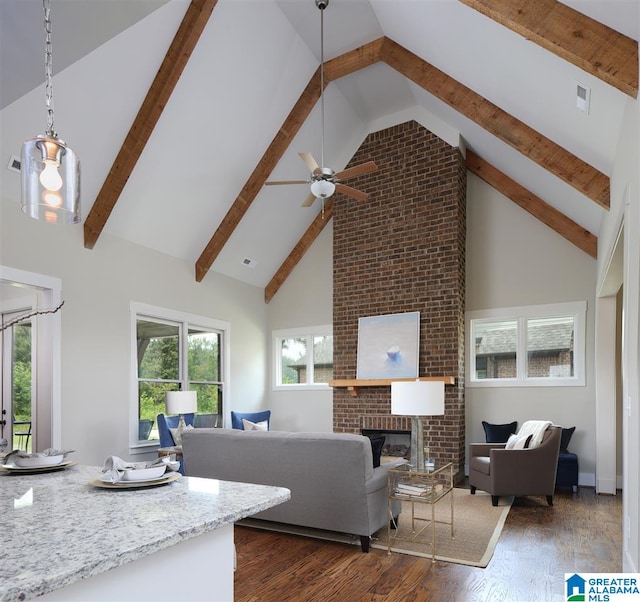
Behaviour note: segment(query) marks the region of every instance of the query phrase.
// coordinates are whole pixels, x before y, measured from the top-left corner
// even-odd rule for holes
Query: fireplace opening
[[[362,428],[361,434],[370,438],[385,436],[385,441],[381,456],[381,462],[387,462],[402,458],[409,460],[410,456],[410,431],[403,430],[383,429],[368,429]]]

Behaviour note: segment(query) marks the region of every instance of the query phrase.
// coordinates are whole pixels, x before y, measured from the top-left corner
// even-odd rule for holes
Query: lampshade
[[[310,189],[312,194],[317,198],[329,198],[334,194],[335,190],[335,184],[327,180],[321,179],[319,180],[314,180],[311,184]]]
[[[184,414],[195,413],[197,410],[197,391],[168,391],[165,395],[166,410],[168,414]]]
[[[444,381],[400,381],[391,383],[391,413],[395,415],[419,416],[444,415]]]
[[[410,443],[411,454],[410,469],[417,470],[433,469],[434,465],[425,463],[424,444],[424,433],[422,419],[418,416],[431,415],[444,415],[444,381],[421,381],[400,381],[391,383],[391,414],[412,416],[412,423]]]
[[[22,212],[35,219],[43,219],[49,223],[71,224],[80,223],[80,167],[77,155],[60,139],[46,135],[32,138],[25,141],[22,146],[21,161],[22,194],[21,201]]]

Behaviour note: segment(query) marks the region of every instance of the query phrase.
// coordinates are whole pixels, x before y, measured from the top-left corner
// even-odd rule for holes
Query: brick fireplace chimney
[[[455,376],[455,384],[445,386],[445,414],[425,421],[425,438],[436,461],[453,461],[459,476],[463,475],[465,447],[464,356],[465,246],[466,224],[466,167],[461,153],[412,120],[369,135],[354,156],[349,166],[372,160],[378,165],[378,171],[348,182],[351,186],[370,193],[368,201],[361,202],[336,194],[333,220],[334,242],[334,288],[333,311],[334,345],[334,379],[356,379],[358,322],[359,317],[420,311],[419,376]],[[356,396],[346,389],[335,387],[333,395],[334,431],[358,433],[377,424],[393,430],[410,430],[410,418],[390,415],[390,386],[360,387]]]

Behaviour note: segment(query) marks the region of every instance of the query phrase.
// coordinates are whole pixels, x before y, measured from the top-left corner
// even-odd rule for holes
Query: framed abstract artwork
[[[357,372],[357,379],[418,378],[420,312],[401,313],[359,318],[358,329]]]

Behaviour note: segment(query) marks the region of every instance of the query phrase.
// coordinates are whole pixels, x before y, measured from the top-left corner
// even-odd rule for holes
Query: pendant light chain
[[[324,160],[324,140],[325,122],[324,99],[324,41],[323,24],[324,10],[322,7],[320,11],[321,15],[321,69],[320,73],[321,77],[321,129],[322,133],[321,144],[321,166],[323,169],[325,165]]]
[[[46,35],[45,42],[45,94],[48,117],[46,135],[57,139],[57,135],[54,128],[54,114],[53,101],[52,78],[52,43],[51,39],[52,27],[50,16],[51,9],[50,6],[50,0],[43,0],[44,22]]]

